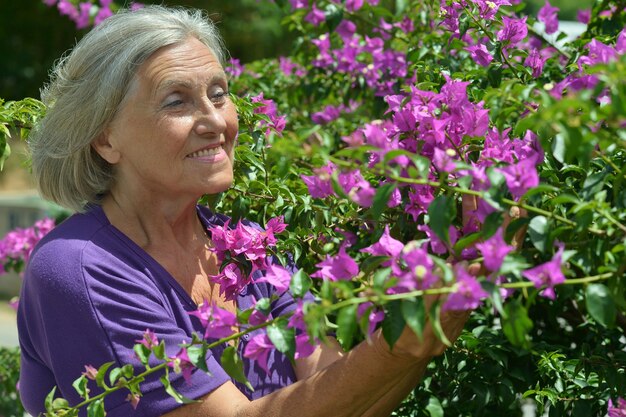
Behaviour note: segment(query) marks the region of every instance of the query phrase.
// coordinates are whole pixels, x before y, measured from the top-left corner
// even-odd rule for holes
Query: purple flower
[[[608,400],[608,417],[626,417],[626,400],[620,397],[617,401],[617,405],[613,404],[611,399]]]
[[[554,286],[564,282],[565,278],[561,270],[562,256],[564,249],[564,245],[560,242],[557,252],[550,261],[547,262],[522,272],[522,275],[534,283],[534,286],[539,289],[545,287],[545,288],[541,293],[541,295],[553,300],[555,297]]]
[[[99,24],[107,18],[111,16],[113,14],[110,8],[108,7],[101,7],[94,19],[94,24],[97,25]]]
[[[623,29],[619,34],[616,41],[615,49],[618,54],[622,54],[626,53],[626,29]]]
[[[357,317],[359,322],[361,321],[363,316],[367,314],[368,320],[368,336],[372,334],[375,330],[378,323],[384,319],[384,310],[380,309],[370,302],[366,302],[359,305],[357,309]]]
[[[308,7],[308,0],[290,0],[290,5],[291,3],[292,10],[295,10]]]
[[[267,335],[264,332],[251,338],[245,348],[243,354],[245,357],[256,361],[259,366],[269,375],[270,374],[267,363],[270,352],[274,350],[274,346]]]
[[[316,348],[319,343],[312,343],[308,334],[305,332],[300,334],[296,335],[295,340],[296,347],[295,348],[295,353],[294,358],[299,359],[304,358],[310,356],[314,352]]]
[[[79,4],[79,13],[76,21],[76,25],[77,29],[81,29],[86,28],[89,24],[90,16],[90,12],[92,5],[90,2],[83,2]]]
[[[2,267],[5,264],[15,261],[21,260],[25,263],[27,263],[34,248],[41,239],[55,227],[53,219],[45,218],[35,222],[33,226],[24,229],[20,228],[16,228],[5,235],[0,241],[0,273],[5,272]]]
[[[500,6],[509,6],[512,4],[507,0],[472,0],[477,4],[479,11],[481,17],[487,20],[492,20],[498,11]]]
[[[74,5],[68,0],[59,0],[57,7],[61,15],[65,15],[69,17],[70,19],[75,20],[78,18],[78,11]]]
[[[230,336],[235,333],[234,327],[237,326],[237,320],[235,314],[224,309],[217,307],[215,302],[209,304],[207,301],[201,304],[197,310],[187,313],[190,315],[198,318],[205,329],[204,338],[221,339]]]
[[[91,380],[96,380],[96,378],[98,371],[96,368],[91,365],[85,365],[85,371],[81,373],[82,375]]]
[[[145,346],[146,348],[151,349],[159,344],[159,342],[157,338],[155,333],[149,329],[146,329],[143,335],[142,339],[136,340],[134,342],[139,343]]]
[[[209,280],[219,285],[220,287],[220,295],[224,297],[228,301],[236,300],[240,292],[251,282],[250,277],[243,275],[237,264],[231,263],[224,268],[220,274],[209,276]]]
[[[310,23],[314,26],[318,26],[325,21],[325,13],[321,10],[316,7],[316,4],[313,4],[312,10],[305,16],[304,20]]]
[[[332,174],[335,170],[335,166],[331,163],[327,165],[313,170],[314,174],[317,174],[311,176],[301,175],[301,178],[307,186],[310,195],[314,198],[324,198],[333,194],[334,194],[331,183],[331,178]]]
[[[591,16],[591,9],[582,9],[577,11],[577,19],[580,23],[587,24],[589,23]]]
[[[453,172],[456,168],[456,161],[455,157],[457,152],[450,148],[444,150],[438,147],[434,149],[432,158],[432,162],[434,167],[440,172],[444,172],[449,173]]]
[[[404,211],[412,216],[414,221],[417,221],[419,214],[426,213],[430,204],[434,199],[433,188],[426,185],[416,185],[411,187],[411,190],[408,195],[409,199],[409,203],[404,207]]]
[[[363,252],[372,254],[374,256],[386,256],[393,258],[399,254],[404,247],[403,243],[391,237],[389,233],[389,226],[386,224],[383,234],[377,242],[370,246],[361,250]],[[384,266],[388,266],[392,263],[390,259],[382,264]]]
[[[272,264],[267,267],[265,276],[255,280],[257,283],[261,282],[265,282],[273,285],[276,289],[278,294],[281,294],[285,292],[289,289],[291,278],[291,274],[288,270],[281,266],[276,264]]]
[[[499,270],[505,257],[509,253],[515,249],[512,245],[507,245],[503,237],[503,229],[501,226],[492,237],[481,243],[476,244],[477,249],[480,251],[484,259],[483,264],[484,262],[485,267],[491,271],[495,271]]]
[[[539,11],[537,19],[545,24],[545,30],[547,34],[555,33],[558,29],[559,24],[558,21],[557,13],[559,10],[559,8],[553,6],[546,0],[545,4]]]
[[[284,74],[288,76],[293,75],[300,77],[305,76],[306,72],[305,68],[298,64],[293,62],[292,60],[286,57],[281,56],[279,59],[279,67]]]
[[[404,292],[419,289],[427,289],[437,282],[438,278],[433,272],[435,266],[434,262],[425,250],[419,247],[416,242],[409,242],[392,265],[392,272],[394,276],[398,277],[398,285],[391,291],[396,292]]]
[[[509,165],[498,170],[504,175],[508,187],[511,194],[515,199],[519,199],[523,195],[530,189],[537,186],[539,183],[539,179],[536,168],[534,158],[529,158],[520,162]]]
[[[136,409],[140,401],[140,396],[136,394],[132,393],[128,393],[126,397],[126,401],[130,402],[131,405],[133,409]]]
[[[444,310],[472,310],[477,308],[488,295],[482,288],[479,282],[474,277],[469,274],[461,264],[458,264],[454,267],[457,279],[455,286],[456,291],[448,295],[447,299],[442,308]]]
[[[229,63],[229,64],[225,66],[224,71],[229,75],[233,77],[238,77],[242,74],[244,70],[244,66],[242,65],[241,64],[239,59],[234,58],[230,58]]]
[[[130,6],[130,10],[133,11],[139,10],[140,9],[144,7],[144,5],[143,3],[135,2],[131,2]]]
[[[589,54],[584,56],[580,57],[578,62],[579,66],[584,65],[606,64],[615,59],[617,55],[617,51],[612,47],[601,42],[593,38],[587,46],[589,50]]]
[[[364,3],[364,0],[346,0],[346,10],[352,12],[356,11],[362,7]]]
[[[314,112],[311,116],[312,121],[317,124],[324,125],[329,123],[335,120],[341,116],[341,111],[343,110],[343,106],[338,106],[326,105],[323,110],[318,112]]]
[[[363,207],[371,207],[376,191],[367,180],[363,178],[359,170],[355,170],[353,171],[340,173],[338,177],[338,181],[341,187],[351,200]]]
[[[429,240],[429,244],[432,252],[436,254],[440,255],[444,254],[448,252],[448,248],[444,242],[436,235],[428,225],[423,224],[418,226],[418,230],[425,232],[425,233]],[[449,228],[449,235],[450,244],[453,245],[455,244],[458,238],[458,231],[452,224]]]
[[[195,368],[188,355],[186,347],[182,347],[177,354],[168,361],[168,365],[177,373],[182,373],[184,378],[186,382],[190,382],[191,377],[192,373]]]
[[[326,279],[333,281],[342,280],[349,280],[358,274],[359,270],[359,266],[346,252],[344,247],[342,246],[336,256],[332,257],[327,255],[325,260],[315,265],[320,269],[311,275],[311,277]]]
[[[489,52],[485,44],[481,44],[479,45],[475,45],[469,46],[465,48],[470,54],[471,58],[479,65],[487,67],[492,62],[494,58]]]
[[[527,36],[528,32],[526,21],[527,17],[521,18],[511,18],[503,15],[503,28],[497,32],[497,39],[507,44],[506,47],[513,47],[523,40]]]
[[[532,76],[535,78],[539,77],[542,73],[545,60],[537,49],[532,49],[527,57],[524,62],[524,65],[532,69]]]

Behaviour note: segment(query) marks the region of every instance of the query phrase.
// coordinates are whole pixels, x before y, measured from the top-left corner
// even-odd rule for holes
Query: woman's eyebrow
[[[187,89],[192,89],[195,84],[188,80],[180,79],[167,79],[162,82],[155,88],[154,93],[156,95],[165,90],[167,90],[173,87],[181,87]],[[223,82],[227,83],[228,79],[225,72],[221,71],[212,74],[206,80],[206,85],[210,85],[217,82]]]

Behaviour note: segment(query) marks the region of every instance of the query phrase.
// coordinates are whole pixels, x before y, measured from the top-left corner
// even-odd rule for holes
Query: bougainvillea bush
[[[285,14],[284,24],[300,35],[290,56],[241,65],[234,56],[229,67],[232,96],[239,108],[240,126],[235,185],[225,194],[205,197],[204,202],[233,217],[228,226],[211,231],[223,267],[215,279],[228,299],[251,280],[268,281],[300,298],[309,290],[316,296],[316,303],[303,303],[295,315],[268,321],[264,314],[271,300],[259,300],[255,308],[232,315],[206,304],[195,313],[207,330],[182,347],[176,357],[168,357],[162,344],[149,332],[138,336],[137,365],[91,364],[74,385],[94,413],[104,413],[101,397],[117,389],[129,390],[129,402],[141,401],[141,382],[149,373],[190,372],[212,345],[204,337],[234,340],[256,328],[268,329],[250,342],[244,354],[263,365],[271,348],[299,358],[332,332],[347,350],[379,327],[391,346],[406,324],[420,336],[428,320],[441,337],[438,315],[447,310],[474,310],[460,339],[430,364],[424,380],[394,413],[399,416],[521,416],[523,403],[551,416],[620,416],[625,414],[626,378],[626,83],[626,1],[601,0],[578,16],[588,29],[574,41],[559,33],[558,10],[547,2],[537,16],[527,16],[521,0],[275,1]],[[229,347],[221,362],[234,378],[245,384],[240,360]],[[51,415],[75,415],[75,409],[51,394],[48,406]],[[267,260],[276,259],[299,266],[298,273]],[[4,109],[7,130],[14,126],[6,103]],[[92,24],[104,2],[89,9]],[[265,226],[262,230],[240,221],[243,217]],[[440,296],[434,303],[424,303],[425,295]],[[54,8],[74,3],[45,1]],[[470,265],[480,265],[480,273],[469,273]],[[181,399],[162,378],[169,393]]]

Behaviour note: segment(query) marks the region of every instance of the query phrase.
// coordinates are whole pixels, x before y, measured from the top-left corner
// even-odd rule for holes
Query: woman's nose
[[[219,108],[216,108],[214,104],[209,100],[198,106],[196,113],[197,114],[195,128],[196,133],[200,135],[214,135],[223,133],[227,127],[225,118]]]

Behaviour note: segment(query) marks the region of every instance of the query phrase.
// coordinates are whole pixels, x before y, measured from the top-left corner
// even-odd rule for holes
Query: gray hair
[[[123,10],[105,20],[81,39],[69,54],[59,60],[52,72],[50,83],[42,90],[42,99],[49,109],[30,135],[30,143],[33,173],[41,195],[45,198],[72,210],[83,211],[87,203],[97,203],[112,185],[114,178],[113,167],[96,153],[90,143],[99,136],[113,119],[129,89],[139,66],[160,48],[182,42],[191,37],[195,37],[207,46],[223,65],[226,52],[217,30],[206,14],[198,10],[157,6],[147,6],[136,11]]]

